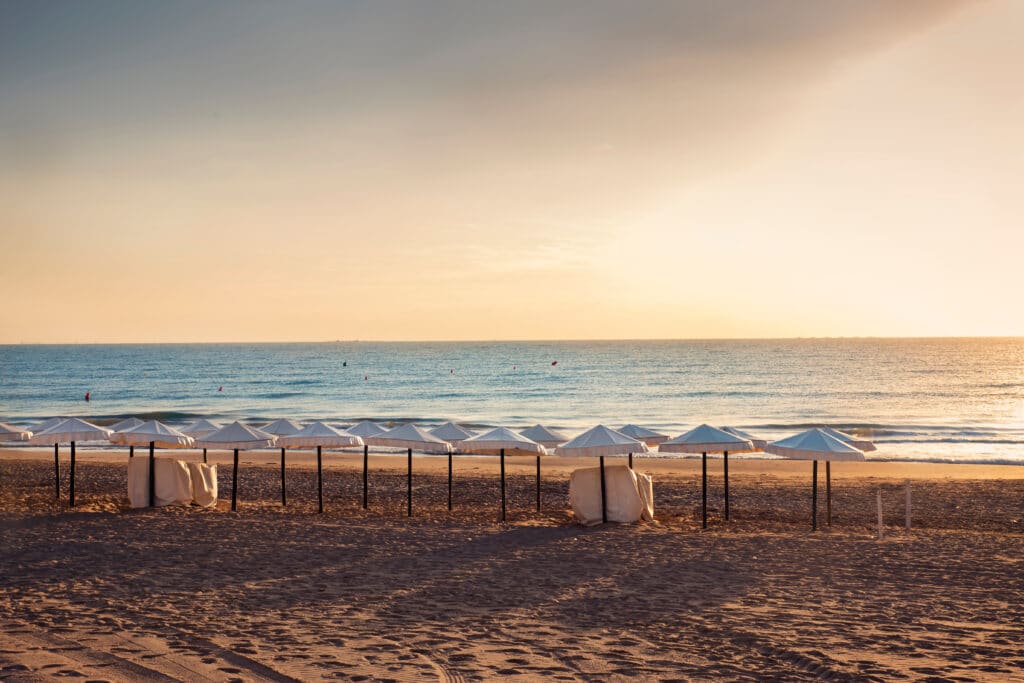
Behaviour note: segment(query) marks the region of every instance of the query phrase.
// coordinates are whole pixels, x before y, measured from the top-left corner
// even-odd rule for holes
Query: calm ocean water
[[[339,425],[366,418],[393,422],[411,420],[427,425],[451,419],[467,424],[523,427],[539,422],[574,432],[600,422],[616,427],[632,421],[674,435],[701,422],[735,425],[773,439],[812,425],[826,424],[872,436],[879,447],[876,458],[1024,463],[1024,338],[1009,339],[933,339],[475,343],[367,343],[0,346],[0,420],[25,425],[56,415],[81,416],[104,424],[131,415],[182,425],[198,416],[259,421],[272,418],[325,419]]]

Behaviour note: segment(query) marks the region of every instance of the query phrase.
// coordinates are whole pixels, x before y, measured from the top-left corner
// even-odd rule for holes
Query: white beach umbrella
[[[755,449],[749,440],[743,439],[725,431],[706,424],[703,424],[687,432],[664,442],[659,447],[659,452],[678,453],[702,453],[702,527],[707,529],[707,453],[723,453],[724,492],[725,508],[724,519],[729,520],[729,501],[728,456],[729,452],[748,452]]]
[[[27,441],[31,438],[33,433],[27,430],[23,430],[5,423],[0,422],[0,441],[12,442],[19,441]]]
[[[110,438],[111,443],[133,446],[149,444],[149,507],[155,507],[155,447],[166,448],[192,448],[194,441],[193,437],[187,435],[158,421],[148,421],[128,430],[112,434]]]
[[[747,432],[731,426],[722,426],[721,430],[745,440],[750,441],[756,451],[763,451],[768,441],[765,439],[758,437]]]
[[[238,470],[238,451],[272,447],[276,441],[277,437],[237,421],[214,432],[196,440],[196,446],[210,449],[233,450],[233,466],[232,497],[231,510],[236,511]]]
[[[430,434],[453,444],[460,441],[476,436],[475,432],[468,430],[452,422],[447,422],[429,431]]]
[[[359,437],[334,428],[320,421],[316,421],[289,435],[279,436],[277,442],[282,451],[281,472],[282,496],[282,505],[286,505],[285,490],[285,466],[284,455],[286,447],[297,448],[317,448],[317,478],[318,506],[319,512],[323,513],[322,458],[322,447],[342,447],[363,446],[363,440]]]
[[[458,447],[461,452],[479,454],[498,454],[500,458],[501,502],[501,520],[506,521],[506,493],[505,460],[506,455],[532,455],[536,457],[537,487],[537,505],[539,511],[540,501],[540,456],[546,453],[545,448],[541,445],[517,433],[503,427],[498,427],[487,432],[459,442]],[[451,480],[449,475],[449,488]]]
[[[33,434],[37,434],[47,430],[56,425],[68,419],[65,415],[61,417],[51,417],[29,428],[29,429]]]
[[[127,431],[143,424],[143,421],[133,416],[122,420],[108,427],[115,432]],[[134,445],[129,445],[129,457],[134,458]]]
[[[870,452],[878,450],[875,444],[869,440],[859,438],[853,435],[826,426],[820,429],[826,433],[864,452]]]
[[[451,454],[452,446],[446,441],[430,434],[412,423],[407,423],[378,435],[364,438],[364,442],[371,445],[393,448],[403,448],[407,450],[407,515],[412,517],[412,450],[417,450],[428,453],[443,454]]]
[[[198,440],[205,436],[222,429],[223,425],[203,418],[201,418],[180,430],[184,433]],[[207,449],[203,447],[203,462],[207,463]]]
[[[346,432],[360,437],[364,439],[382,434],[389,430],[385,427],[377,423],[370,421],[363,421],[345,429]]]
[[[281,482],[282,500],[282,506],[286,506],[285,470],[286,464],[286,447],[281,441],[282,437],[295,434],[304,428],[301,425],[289,419],[277,419],[259,428],[263,432],[277,436],[280,449]],[[322,513],[322,502],[319,509]]]
[[[641,426],[633,424],[629,424],[616,431],[643,442],[649,446],[656,446],[669,439],[669,436]]]
[[[828,512],[827,522],[831,524],[831,502],[830,465],[831,461],[861,461],[865,459],[863,452],[819,428],[815,428],[766,445],[765,452],[782,456],[789,459],[812,460],[812,531],[817,529],[817,482],[818,460],[826,461]]]
[[[604,457],[619,456],[648,452],[646,444],[602,425],[597,425],[567,442],[555,448],[555,455],[566,457],[599,457],[602,507],[602,521],[607,523],[606,488],[604,470]]]
[[[554,448],[569,441],[569,437],[556,430],[550,428],[540,424],[537,424],[520,432],[520,434],[548,448]]]
[[[59,469],[59,444],[70,442],[71,449],[69,495],[69,507],[75,507],[76,447],[77,442],[105,441],[112,432],[106,428],[95,425],[78,418],[67,418],[44,430],[33,434],[28,443],[35,445],[54,445],[56,492],[59,501],[60,496]]]

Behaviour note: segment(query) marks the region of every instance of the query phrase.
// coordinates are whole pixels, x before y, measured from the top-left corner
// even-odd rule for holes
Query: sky
[[[0,343],[711,338],[1024,335],[1022,256],[1024,252],[1024,82],[1018,72],[1024,61],[1024,3],[1011,0],[666,1],[367,2],[48,2],[8,0],[0,5]]]

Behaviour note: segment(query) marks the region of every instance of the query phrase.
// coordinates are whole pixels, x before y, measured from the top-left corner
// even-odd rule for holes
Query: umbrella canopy
[[[507,455],[542,455],[546,453],[545,448],[541,445],[504,427],[500,427],[462,441],[457,444],[460,451],[465,453],[488,454],[497,454],[503,449]]]
[[[146,445],[153,443],[155,447],[166,448],[191,448],[194,441],[193,437],[187,435],[158,421],[145,422],[134,428],[123,432],[116,432],[110,437],[110,441],[115,444],[137,446]]]
[[[37,434],[47,430],[60,423],[68,419],[67,417],[52,417],[31,427],[30,430],[33,434]]]
[[[566,435],[540,424],[537,424],[529,428],[520,432],[521,435],[548,448],[554,448],[561,444],[565,443],[570,439]]]
[[[224,425],[205,419],[200,419],[179,431],[198,439],[222,429]]]
[[[31,445],[51,445],[70,442],[106,440],[112,432],[110,429],[98,426],[77,418],[68,418],[42,432],[34,433],[30,440]]]
[[[204,448],[230,450],[237,449],[241,450],[271,447],[275,445],[277,437],[252,427],[247,426],[237,421],[224,427],[217,431],[197,439],[195,445],[200,448]]]
[[[278,437],[277,445],[281,447],[299,448],[360,446],[364,444],[362,438],[337,429],[317,420],[293,434]]]
[[[386,427],[371,421],[364,421],[346,429],[345,431],[350,434],[361,437],[365,440],[368,437],[380,435],[388,431]]]
[[[616,431],[643,442],[650,446],[655,446],[669,439],[669,436],[644,427],[633,424],[629,424]]]
[[[638,453],[649,452],[646,444],[602,425],[598,425],[554,449],[557,456],[574,457],[597,457],[626,455],[630,453]]]
[[[110,426],[109,428],[115,432],[120,432],[129,430],[143,424],[143,421],[135,417],[129,417]]]
[[[5,423],[0,423],[0,441],[28,441],[32,436],[32,432],[14,427]]]
[[[765,446],[768,442],[767,440],[750,434],[734,427],[726,426],[722,426],[721,430],[740,438],[751,442],[755,450],[763,451]]]
[[[451,443],[432,435],[414,424],[407,423],[378,435],[364,438],[364,442],[370,445],[386,447],[418,450],[428,453],[449,453],[452,449]]]
[[[476,436],[476,433],[465,429],[458,425],[452,422],[448,422],[433,429],[429,433],[434,436],[453,444]]]
[[[877,450],[876,446],[869,440],[860,439],[854,436],[829,427],[822,427],[822,431],[864,452],[869,452]]]
[[[753,450],[753,444],[730,433],[706,424],[703,424],[691,430],[659,445],[658,452],[683,453],[700,453],[741,452]]]
[[[303,429],[303,426],[293,421],[286,419],[278,419],[260,427],[260,431],[280,437],[294,435]]]
[[[864,453],[856,448],[832,436],[820,428],[814,428],[787,438],[767,444],[765,451],[791,459],[822,461],[865,461]]]

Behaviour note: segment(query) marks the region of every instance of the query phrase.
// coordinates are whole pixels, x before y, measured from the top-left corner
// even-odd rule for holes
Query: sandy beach
[[[329,453],[325,478],[326,515],[315,514],[315,477],[310,452],[289,453],[289,506],[280,508],[277,452],[243,453],[239,513],[229,513],[230,467],[220,467],[221,502],[217,510],[173,508],[130,511],[124,494],[124,452],[79,451],[78,507],[58,508],[52,491],[52,450],[0,451],[2,535],[0,678],[23,681],[70,677],[88,680],[598,680],[895,680],[1024,680],[1024,584],[1024,467],[855,462],[833,467],[834,524],[809,532],[809,463],[737,460],[731,465],[732,521],[722,521],[720,461],[711,462],[711,528],[700,531],[699,460],[638,459],[637,468],[654,474],[657,523],[584,529],[573,523],[567,508],[567,472],[585,462],[545,459],[542,513],[535,513],[532,461],[510,464],[508,523],[498,522],[499,491],[495,458],[456,457],[455,509],[448,513],[445,458],[416,457],[414,517],[405,518],[405,458],[371,456],[370,510],[361,510],[361,455]],[[875,538],[875,493],[883,489],[886,524],[884,540]],[[904,479],[912,479],[914,530],[904,530]],[[212,460],[226,464],[230,454],[211,453]]]

